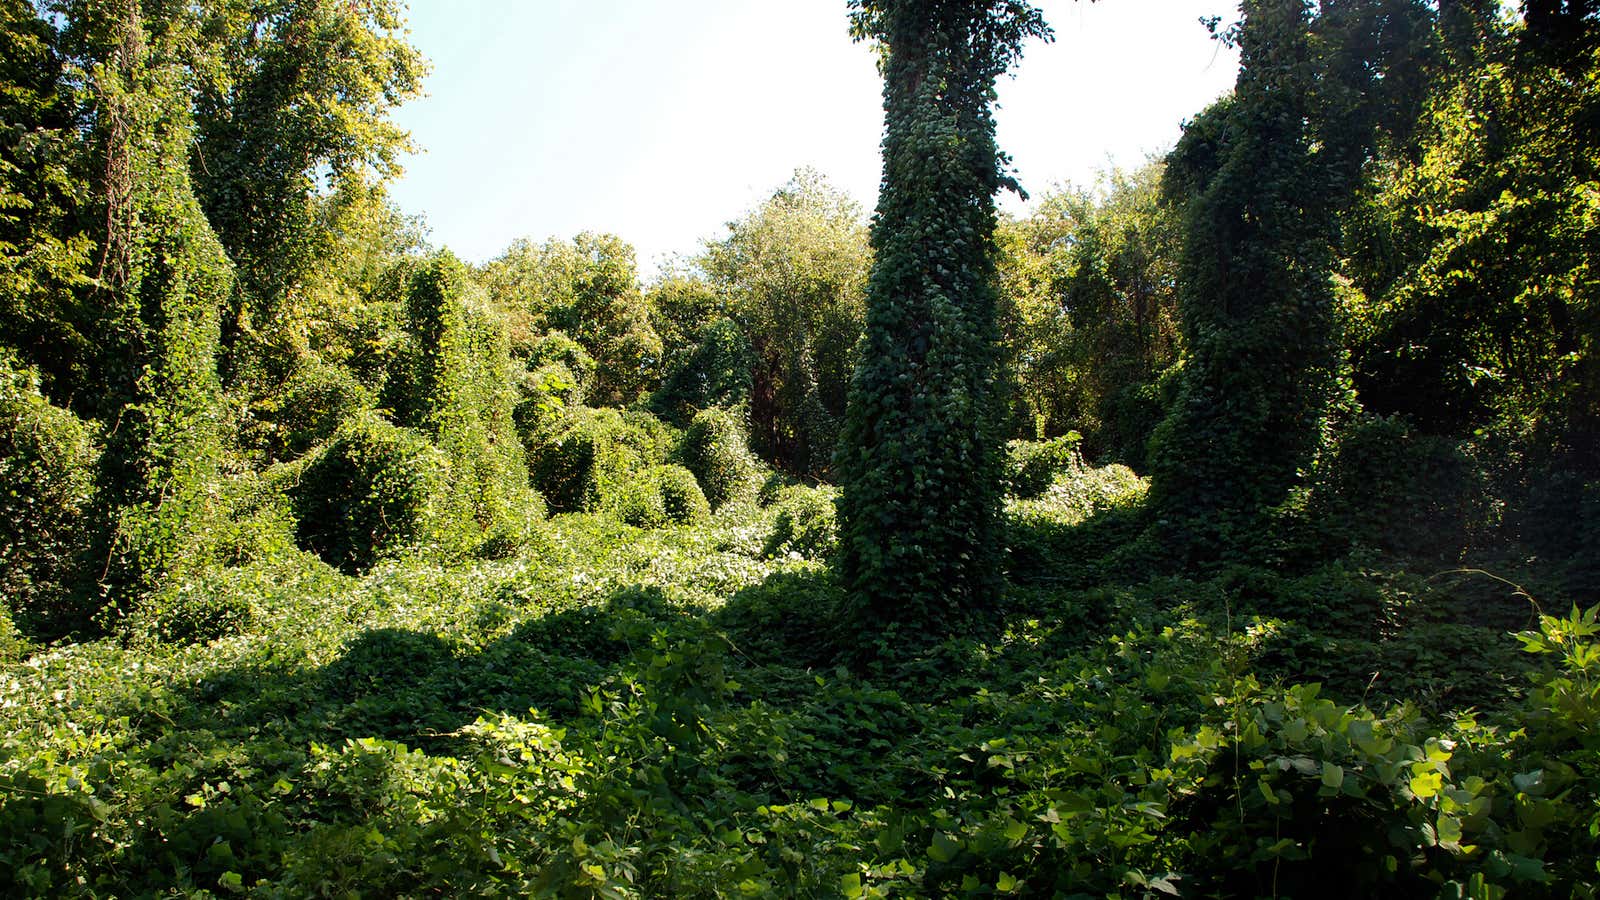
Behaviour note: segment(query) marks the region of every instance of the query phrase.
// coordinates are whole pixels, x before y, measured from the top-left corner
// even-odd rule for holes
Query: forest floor
[[[452,569],[395,561],[355,579],[308,560],[238,569],[222,589],[250,597],[251,621],[242,633],[187,645],[112,640],[56,647],[0,669],[0,770],[10,796],[0,813],[0,881],[19,894],[407,896],[545,892],[566,896],[1143,894],[1324,895],[1328,884],[1438,885],[1471,868],[1461,831],[1490,826],[1441,805],[1419,764],[1461,790],[1472,752],[1495,753],[1493,711],[1525,703],[1532,663],[1509,632],[1539,625],[1526,602],[1476,575],[1368,569],[1347,560],[1290,577],[1241,567],[1203,578],[1141,575],[1137,561],[1097,562],[1139,515],[1137,490],[1106,504],[1012,504],[1012,585],[997,614],[933,648],[876,666],[848,653],[873,637],[848,632],[826,565],[796,552],[769,552],[774,509],[735,502],[702,525],[639,530],[594,513],[554,516],[539,547],[521,558]],[[1539,855],[1504,851],[1508,867]]]

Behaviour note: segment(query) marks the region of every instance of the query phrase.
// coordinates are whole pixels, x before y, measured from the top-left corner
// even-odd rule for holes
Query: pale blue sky
[[[422,148],[392,192],[403,210],[426,217],[433,242],[475,262],[493,257],[517,237],[568,237],[582,230],[612,231],[637,246],[646,273],[668,254],[691,253],[804,166],[814,167],[870,210],[879,183],[880,87],[869,49],[849,42],[845,0],[410,0],[411,39],[433,62],[427,97],[406,105],[395,116]],[[1230,0],[1044,0],[1040,4],[1057,33],[1056,43],[1030,45],[1015,75],[1000,85],[999,140],[1014,159],[1024,187],[1036,194],[1059,182],[1088,183],[1107,164],[1134,165],[1176,141],[1180,124],[1232,85],[1237,58],[1211,41],[1197,19],[1231,11]]]

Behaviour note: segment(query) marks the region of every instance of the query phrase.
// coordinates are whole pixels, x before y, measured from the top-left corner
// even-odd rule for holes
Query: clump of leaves
[[[0,665],[18,661],[25,657],[31,648],[28,641],[17,629],[13,623],[9,610],[0,606]]]
[[[298,458],[329,439],[344,422],[373,405],[374,397],[347,369],[308,358],[303,360],[273,396],[256,401],[251,408],[254,421],[242,429],[241,442],[260,448],[271,460],[288,460]]]
[[[1009,494],[1022,499],[1035,499],[1046,490],[1058,476],[1083,467],[1079,447],[1082,435],[1072,432],[1066,435],[1044,441],[1012,441],[1007,445],[1006,480]]]
[[[685,431],[677,454],[684,467],[694,474],[712,508],[717,509],[731,501],[753,498],[762,483],[762,467],[749,449],[743,428],[732,412],[712,407],[697,413]]]
[[[195,579],[176,584],[148,600],[124,624],[123,631],[133,639],[177,644],[204,643],[218,638],[244,633],[255,623],[256,612],[251,604],[242,579],[231,577],[232,571],[217,569]]]
[[[710,506],[693,474],[683,467],[675,465],[660,465],[638,472],[625,484],[620,486],[610,501],[610,510],[625,523],[638,527],[653,528],[668,524],[693,524],[704,520],[710,513]]]
[[[363,572],[377,561],[414,552],[447,558],[467,550],[471,528],[469,516],[452,487],[454,468],[450,457],[414,430],[397,427],[375,417],[365,417],[346,424],[321,454],[309,463],[293,491],[299,544],[345,572]]]
[[[766,557],[789,556],[811,559],[825,559],[836,548],[838,536],[836,513],[838,490],[829,486],[807,487],[798,485],[781,489],[773,505],[776,515],[762,551]]]

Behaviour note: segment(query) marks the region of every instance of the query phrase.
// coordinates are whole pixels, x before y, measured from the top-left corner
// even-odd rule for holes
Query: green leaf
[[[937,862],[948,862],[954,859],[964,845],[960,840],[944,832],[937,832],[934,836],[928,852],[929,857]]]
[[[1458,847],[1463,834],[1462,825],[1458,818],[1451,816],[1440,816],[1436,828],[1436,834],[1440,845],[1448,847]]]
[[[1540,769],[1513,775],[1512,781],[1518,792],[1530,794],[1542,794],[1544,770]]]
[[[1410,789],[1417,799],[1425,800],[1435,796],[1439,793],[1442,785],[1442,775],[1437,772],[1428,772],[1415,775],[1410,779]]]
[[[1342,767],[1324,760],[1322,768],[1322,784],[1335,790],[1341,789],[1344,781],[1344,772]]]

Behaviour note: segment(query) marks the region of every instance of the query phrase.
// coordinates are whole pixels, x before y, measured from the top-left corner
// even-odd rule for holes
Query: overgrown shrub
[[[679,465],[664,465],[651,470],[655,482],[658,487],[667,519],[672,522],[682,524],[700,523],[710,515],[710,505],[693,473]]]
[[[1058,475],[1081,467],[1082,460],[1079,448],[1082,438],[1076,431],[1059,437],[1042,441],[1013,440],[1007,444],[1006,480],[1009,494],[1022,499],[1035,498],[1044,492]]]
[[[769,558],[792,554],[809,559],[825,559],[837,547],[838,531],[836,513],[837,489],[831,486],[793,486],[782,489],[775,502],[777,513],[763,549],[763,555]]]
[[[1419,434],[1401,419],[1373,417],[1359,421],[1346,430],[1315,488],[1308,513],[1349,543],[1398,554],[1438,558],[1452,558],[1495,525],[1491,492],[1484,472],[1459,441]]]
[[[683,465],[695,475],[713,509],[719,508],[730,501],[753,497],[759,489],[762,479],[762,467],[748,448],[744,430],[734,415],[727,410],[712,408],[696,414],[683,436],[678,455]]]
[[[534,485],[546,499],[553,511],[563,512],[596,510],[643,465],[635,446],[649,443],[649,439],[627,434],[630,428],[616,409],[579,407],[571,410],[544,433],[537,436],[528,450],[529,468]]]
[[[297,458],[330,438],[346,420],[373,405],[374,397],[347,369],[307,357],[295,370],[276,395],[257,401],[252,410],[260,425],[247,436],[273,460],[287,460]]]
[[[779,470],[772,470],[763,481],[756,495],[756,502],[762,507],[769,507],[778,500],[784,489],[800,484],[800,481],[793,476]]]
[[[258,473],[240,473],[224,481],[216,503],[224,514],[206,540],[209,556],[220,566],[232,568],[281,559],[304,551],[297,547],[295,504],[290,492],[312,460],[309,456],[291,462],[275,464]]]
[[[87,544],[85,531],[93,527],[84,514],[92,493],[95,456],[90,427],[68,411],[53,406],[40,394],[34,373],[19,367],[9,354],[0,354],[0,609],[7,609],[26,632],[54,637],[85,625],[93,609],[76,594],[83,586],[75,583],[79,558]]]
[[[649,468],[638,472],[616,490],[608,505],[615,515],[624,523],[644,528],[660,527],[669,523],[688,524],[703,521],[710,513],[709,505],[694,476],[681,466],[664,465]]]
[[[472,542],[473,529],[468,510],[452,484],[457,474],[450,458],[421,434],[368,417],[345,424],[330,446],[308,465],[293,492],[299,543],[332,565],[350,573],[363,572],[379,560],[411,553],[448,558],[466,551]]]
[[[630,409],[622,411],[621,416],[625,428],[620,434],[620,440],[635,454],[641,465],[656,465],[666,462],[682,441],[682,433],[650,413],[642,410]]]
[[[666,524],[667,518],[662,496],[656,484],[647,477],[646,473],[637,473],[635,477],[622,484],[611,496],[607,505],[614,516],[626,524],[641,528],[655,528]]]
[[[1043,517],[1058,523],[1074,523],[1102,510],[1131,503],[1146,493],[1147,483],[1121,463],[1097,468],[1074,467],[1059,475],[1034,499],[1013,501],[1010,507],[1011,514],[1020,518]]]
[[[731,319],[723,317],[708,324],[700,331],[693,351],[670,367],[661,385],[650,397],[650,408],[667,421],[683,426],[691,421],[697,410],[713,407],[733,407],[750,400],[752,356],[749,342],[742,329]]]
[[[535,343],[527,360],[527,367],[531,372],[545,366],[559,365],[573,376],[577,390],[582,394],[586,394],[593,388],[597,365],[595,358],[576,341],[559,329],[551,329]]]

